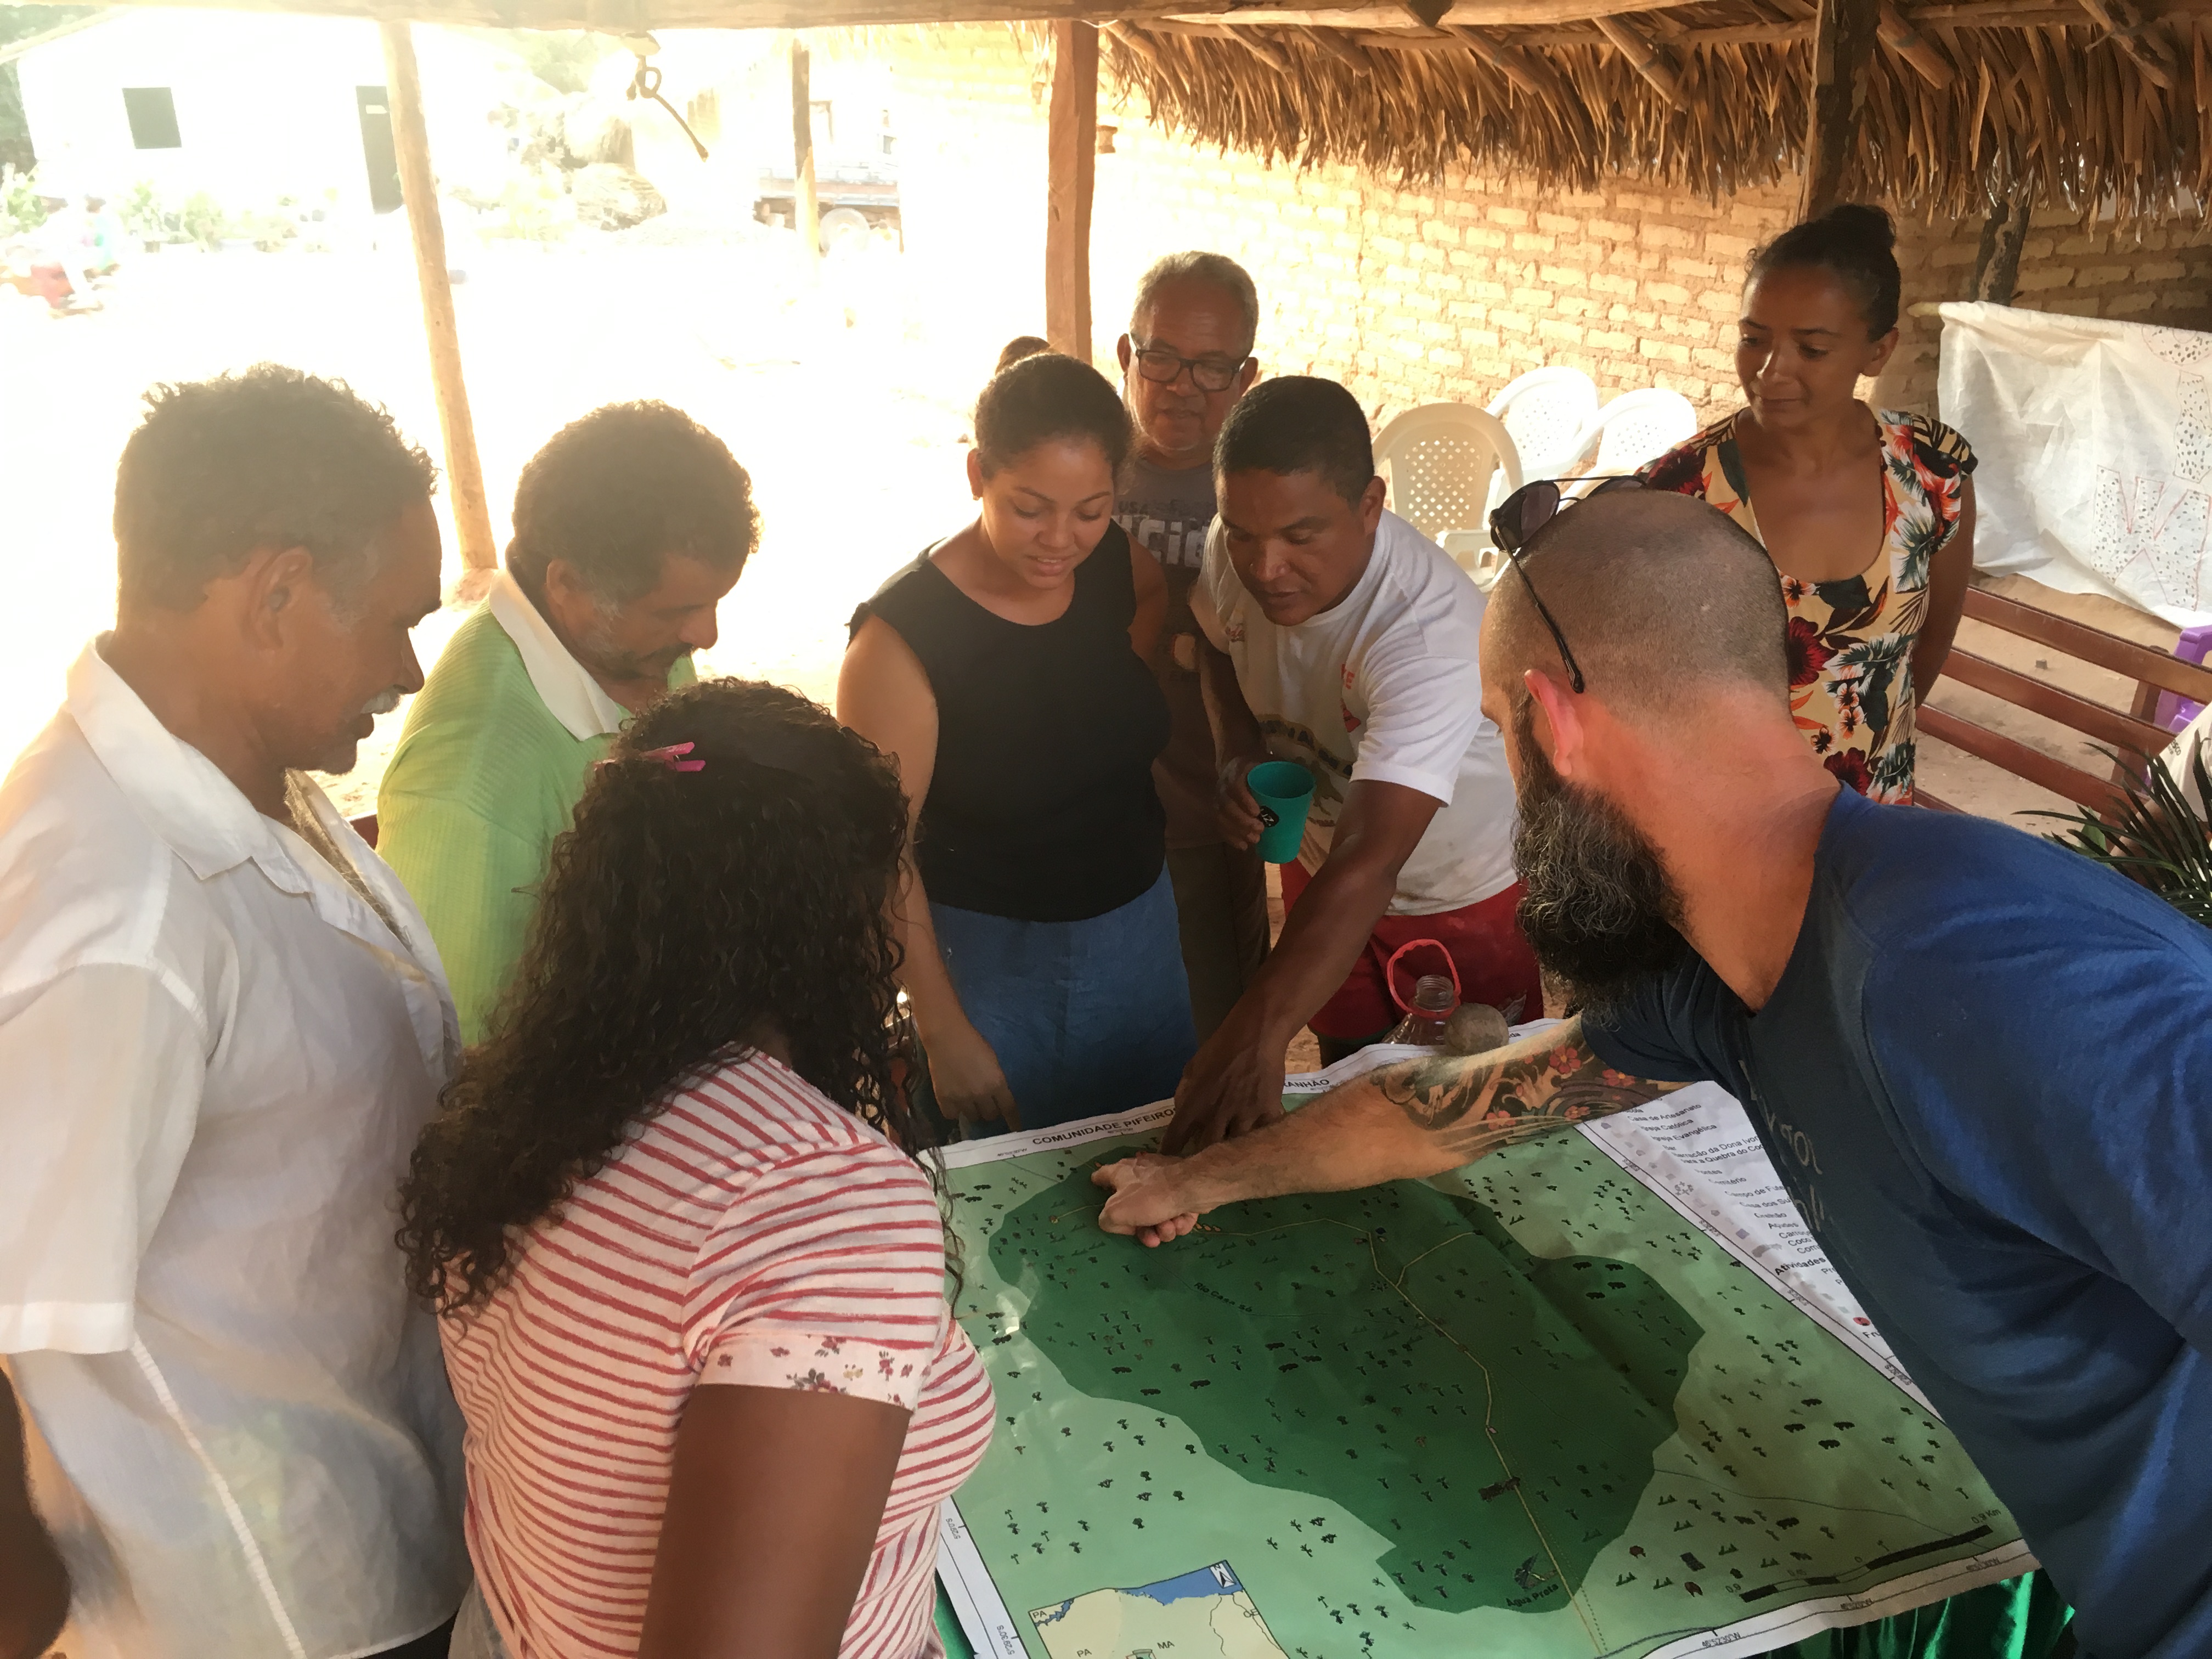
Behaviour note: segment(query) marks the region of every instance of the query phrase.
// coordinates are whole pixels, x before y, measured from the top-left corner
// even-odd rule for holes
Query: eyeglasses
[[[1226,361],[1219,357],[1188,358],[1163,347],[1136,345],[1132,355],[1140,377],[1158,384],[1170,385],[1178,380],[1186,368],[1189,369],[1194,384],[1201,391],[1217,392],[1231,390],[1242,369],[1244,360]]]
[[[1644,488],[1645,481],[1637,474],[1607,477],[1581,497],[1565,496],[1559,479],[1531,481],[1509,496],[1490,514],[1489,526],[1493,544],[1504,552],[1556,644],[1574,692],[1580,694],[1587,690],[1585,678],[1555,619],[1544,604],[1523,564],[1523,550],[1530,541],[1555,519],[1567,502],[1622,489]]]

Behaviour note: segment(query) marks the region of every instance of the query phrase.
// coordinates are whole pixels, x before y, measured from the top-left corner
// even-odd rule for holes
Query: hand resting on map
[[[1193,1160],[1153,1153],[1140,1153],[1093,1171],[1093,1182],[1112,1190],[1100,1218],[1101,1227],[1108,1232],[1133,1236],[1150,1248],[1181,1237],[1196,1227],[1200,1212],[1179,1208],[1185,1201],[1176,1175]]]
[[[1426,1057],[1386,1067],[1333,1090],[1280,1122],[1182,1158],[1143,1153],[1098,1169],[1093,1182],[1112,1192],[1099,1216],[1101,1229],[1155,1246],[1188,1234],[1206,1212],[1229,1202],[1302,1192],[1348,1190],[1395,1179],[1423,1177],[1471,1163],[1499,1147],[1643,1103],[1682,1085],[1635,1078],[1608,1069],[1588,1046],[1577,1018],[1482,1055]]]

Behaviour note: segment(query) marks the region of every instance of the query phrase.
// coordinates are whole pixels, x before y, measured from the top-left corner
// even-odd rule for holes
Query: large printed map
[[[1773,1274],[1755,1270],[1581,1133],[1519,1147],[1436,1182],[1251,1203],[1219,1212],[1190,1237],[1156,1252],[1098,1231],[1093,1168],[1152,1141],[1158,1115],[1133,1114],[1092,1128],[976,1144],[951,1173],[965,1282],[957,1310],[988,1365],[1000,1413],[992,1450],[948,1517],[947,1581],[978,1650],[1007,1659],[1328,1659],[1502,1652],[1523,1659],[1762,1648],[2027,1569],[2017,1530],[1940,1422],[1865,1354],[1812,1318]]]

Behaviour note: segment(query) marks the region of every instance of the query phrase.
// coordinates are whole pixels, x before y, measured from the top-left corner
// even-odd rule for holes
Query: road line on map
[[[1485,1434],[1503,1473],[1513,1484],[1510,1488],[1525,1516],[1591,1639],[1595,1654],[1605,1652],[1605,1641],[1593,1610],[1589,1609],[1578,1592],[1568,1587],[1567,1574],[1528,1503],[1522,1480],[1497,1444],[1492,1419],[1495,1397],[1494,1383],[1486,1365],[1407,1294],[1401,1285],[1384,1275],[1375,1254],[1371,1234],[1367,1242],[1377,1276],[1425,1322],[1480,1371],[1486,1389]],[[1456,1237],[1474,1237],[1470,1233]]]

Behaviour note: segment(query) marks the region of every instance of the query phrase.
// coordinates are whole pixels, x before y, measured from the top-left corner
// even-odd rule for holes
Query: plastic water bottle
[[[1446,1024],[1459,1002],[1450,977],[1430,974],[1417,980],[1413,1002],[1401,1022],[1383,1039],[1386,1042],[1432,1048],[1443,1047]]]

